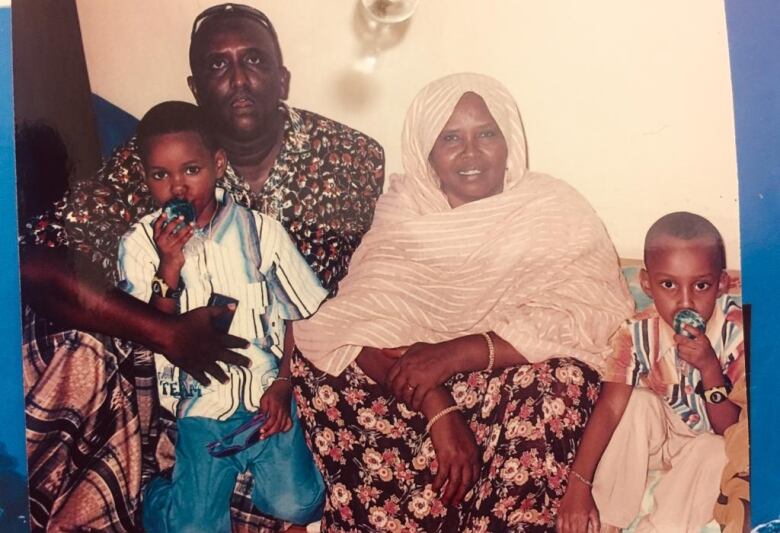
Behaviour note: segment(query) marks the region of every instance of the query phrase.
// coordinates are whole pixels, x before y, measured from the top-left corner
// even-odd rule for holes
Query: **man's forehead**
[[[229,42],[233,43],[238,40],[244,41],[244,46],[275,51],[276,46],[270,31],[256,20],[236,15],[227,15],[205,22],[193,39],[193,48],[198,51],[200,56],[207,54]]]

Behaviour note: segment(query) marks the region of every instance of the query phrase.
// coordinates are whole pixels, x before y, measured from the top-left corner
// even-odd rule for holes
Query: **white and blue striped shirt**
[[[185,286],[180,298],[180,311],[184,312],[206,305],[211,295],[215,293],[235,298],[239,302],[228,333],[250,340],[250,348],[235,350],[251,358],[251,369],[219,363],[231,379],[223,385],[214,380],[208,387],[203,387],[192,377],[181,371],[160,354],[155,355],[158,388],[161,404],[179,417],[198,416],[221,420],[228,419],[242,404],[248,411],[257,411],[262,394],[277,374],[278,360],[282,355],[285,328],[284,321],[307,317],[314,313],[327,294],[283,228],[277,221],[236,204],[230,195],[217,188],[218,208],[210,227],[198,230],[185,247],[185,262],[180,274]],[[120,288],[143,301],[149,301],[152,295],[151,283],[160,263],[153,237],[152,224],[160,214],[159,210],[142,218],[121,238],[118,257]]]

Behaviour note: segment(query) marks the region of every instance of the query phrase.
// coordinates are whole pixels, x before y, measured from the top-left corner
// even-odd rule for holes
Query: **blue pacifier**
[[[682,309],[675,314],[673,326],[676,333],[684,335],[690,338],[693,338],[692,334],[684,329],[684,325],[688,325],[703,332],[706,332],[706,324],[702,317],[695,311],[691,309]]]
[[[161,210],[167,217],[164,227],[169,222],[180,216],[183,217],[175,229],[175,231],[179,231],[195,220],[195,210],[193,204],[186,200],[174,198],[165,203]]]

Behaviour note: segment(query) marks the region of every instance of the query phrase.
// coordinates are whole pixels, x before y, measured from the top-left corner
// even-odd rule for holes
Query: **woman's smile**
[[[480,176],[482,173],[482,171],[478,169],[472,169],[470,170],[466,170],[458,171],[458,174],[465,177]]]

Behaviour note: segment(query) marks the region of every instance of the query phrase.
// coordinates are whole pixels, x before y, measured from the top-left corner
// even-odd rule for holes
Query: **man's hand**
[[[249,359],[229,350],[248,346],[248,341],[221,333],[214,328],[213,319],[231,311],[228,307],[202,307],[181,315],[172,315],[161,312],[150,305],[96,279],[98,275],[88,263],[79,260],[77,269],[66,248],[52,249],[38,247],[24,250],[22,257],[22,285],[26,300],[37,312],[65,326],[87,331],[93,331],[139,343],[165,355],[173,363],[191,375],[203,385],[211,383],[206,372],[222,382],[228,379],[216,361],[249,367]],[[94,275],[84,280],[85,271]]]
[[[154,348],[161,352],[173,363],[205,386],[210,383],[209,374],[222,383],[227,381],[228,377],[216,361],[247,367],[251,364],[247,357],[229,350],[233,348],[246,348],[249,343],[244,339],[219,332],[214,326],[214,320],[224,314],[231,312],[230,306],[220,307],[211,306],[198,308],[181,315],[170,316],[171,320],[165,324],[166,331],[159,335],[161,345]]]

